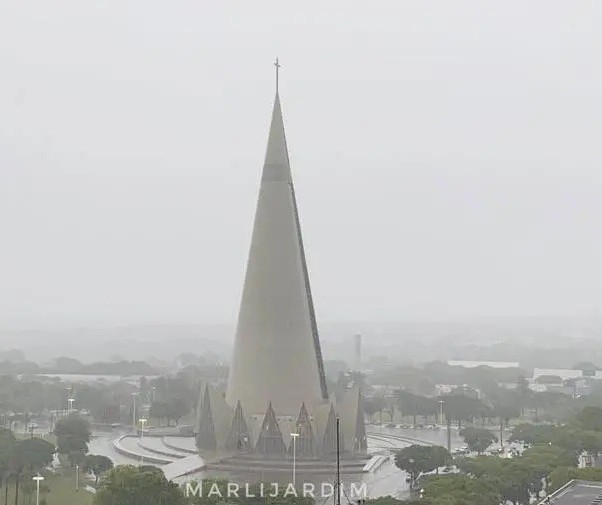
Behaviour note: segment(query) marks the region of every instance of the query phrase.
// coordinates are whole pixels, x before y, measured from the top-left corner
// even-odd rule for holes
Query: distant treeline
[[[33,362],[21,362],[17,363],[8,361],[0,362],[0,375],[31,374],[67,374],[90,375],[107,375],[128,376],[137,375],[146,376],[159,374],[160,370],[142,361],[96,362],[98,363],[84,364],[72,358],[60,358],[50,365],[39,365]]]

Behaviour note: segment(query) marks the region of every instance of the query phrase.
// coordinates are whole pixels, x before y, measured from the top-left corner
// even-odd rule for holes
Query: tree
[[[480,455],[482,453],[493,443],[498,441],[498,438],[488,429],[472,427],[465,427],[460,433],[470,450],[476,452]]]
[[[598,482],[602,481],[602,468],[592,467],[579,468],[565,467],[558,467],[551,472],[549,476],[549,485],[547,490],[549,494],[555,491],[573,479],[578,480],[594,481]]]
[[[55,450],[55,446],[48,441],[38,438],[29,438],[16,442],[12,457],[18,460],[32,473],[41,470],[52,462]]]
[[[173,398],[168,404],[167,410],[168,418],[174,420],[176,425],[178,424],[180,419],[190,411],[190,406],[184,399],[180,398]]]
[[[459,394],[440,396],[438,400],[443,401],[445,415],[448,420],[457,422],[459,427],[461,427],[463,421],[467,422],[472,420],[476,417],[482,417],[487,411],[487,409],[481,401],[475,398]]]
[[[365,413],[369,415],[371,422],[373,421],[373,417],[375,413],[380,412],[386,407],[386,403],[383,397],[375,396],[374,397],[366,398],[363,403],[364,403],[364,409]]]
[[[150,417],[153,418],[158,419],[160,425],[162,424],[162,420],[168,418],[168,405],[166,402],[158,401],[153,401],[151,404],[150,413]]]
[[[150,384],[151,390],[154,390],[154,399],[153,404],[158,403],[151,411],[151,416],[155,418],[155,414],[165,414],[157,417],[167,419],[169,425],[172,418],[177,423],[181,417],[190,412],[198,399],[198,384],[191,384],[190,377],[186,374],[173,377],[167,377],[163,376],[152,380]]]
[[[160,469],[149,470],[146,466],[139,468],[128,465],[124,465],[111,469],[102,481],[94,498],[94,505],[128,505],[134,503],[148,505],[183,505],[187,502],[185,497],[178,485],[167,480]]]
[[[583,429],[588,430],[596,431],[598,432],[602,431],[602,408],[591,406],[586,407],[577,414],[577,420]]]
[[[373,402],[371,398],[365,398],[363,402],[363,409],[365,414],[369,417],[369,421],[372,423],[373,422],[374,414],[376,413],[377,409],[375,402]]]
[[[15,505],[18,505],[20,480],[23,472],[27,470],[32,473],[40,470],[52,462],[55,447],[50,443],[44,440],[35,438],[30,438],[16,442],[13,447],[9,455],[9,471],[15,478]]]
[[[572,368],[574,370],[581,370],[584,376],[590,377],[595,376],[596,372],[598,369],[597,365],[591,362],[586,361],[584,362],[580,362],[575,364]]]
[[[413,421],[414,427],[417,423],[417,416],[423,416],[436,415],[438,408],[438,404],[435,400],[406,391],[400,389],[397,393],[397,397],[398,407],[401,412],[402,416],[408,415],[413,417]]]
[[[101,475],[106,472],[113,468],[113,464],[112,460],[105,456],[99,455],[86,455],[84,462],[84,467],[85,471],[91,472],[95,478],[95,485],[98,485],[98,481]]]
[[[493,457],[479,456],[475,458],[467,458],[457,461],[457,465],[460,470],[474,479],[487,481],[495,486],[503,500],[525,505],[529,503],[531,496],[538,496],[543,487],[543,483],[554,470],[561,467],[576,464],[576,459],[573,453],[547,444],[534,447],[525,451],[522,456],[510,459]]]
[[[525,414],[525,409],[530,400],[534,393],[530,389],[528,380],[524,376],[520,376],[518,380],[516,386],[516,394],[519,400],[520,414],[524,416]]]
[[[16,440],[13,432],[7,429],[0,428],[0,490],[4,482],[8,488],[8,480],[11,468],[10,459],[15,447]]]
[[[90,440],[91,432],[89,422],[77,414],[72,414],[57,421],[54,432],[57,437],[66,436],[73,436],[79,439],[84,440],[87,444]]]
[[[477,479],[464,475],[449,475],[433,477],[425,483],[424,488],[423,500],[432,505],[498,505],[501,501],[500,493],[494,484],[488,480],[482,479]]]
[[[82,461],[88,450],[88,444],[91,435],[89,423],[77,414],[72,414],[57,421],[54,432],[57,438],[57,453],[68,455],[72,466]]]
[[[564,425],[566,426],[548,426],[550,425],[539,426],[526,423],[515,426],[510,441],[520,441],[536,445],[546,444],[555,446],[572,452],[575,457],[584,450],[591,454],[596,454],[602,450],[602,437],[596,432],[584,430],[578,426]]]
[[[544,391],[545,392],[535,392],[528,397],[528,404],[535,412],[535,423],[539,422],[539,415],[541,410],[547,413],[556,406],[562,404],[566,405],[569,400],[570,402],[570,397],[564,393]]]
[[[549,443],[551,440],[556,427],[549,425],[534,425],[530,423],[522,423],[515,426],[509,439],[509,441],[518,441],[530,444],[534,444]]]
[[[411,445],[400,450],[395,457],[395,463],[397,467],[407,472],[410,476],[412,487],[422,472],[423,473],[434,471],[443,466],[452,458],[445,448],[437,446]]]

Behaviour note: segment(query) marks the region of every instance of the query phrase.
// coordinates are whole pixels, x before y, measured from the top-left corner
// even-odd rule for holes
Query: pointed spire
[[[336,415],[333,402],[330,403],[330,408],[322,439],[322,444],[321,451],[323,455],[327,455],[331,454],[336,453]]]
[[[291,173],[280,100],[278,92],[275,97],[249,255],[238,321],[236,338],[226,397],[228,404],[233,408],[240,399],[248,415],[261,413],[269,401],[273,402],[274,409],[284,415],[295,415],[303,401],[312,406],[322,404],[328,397],[322,357],[301,231],[299,216]]]
[[[238,400],[229,434],[225,444],[225,449],[240,451],[249,451],[251,447],[251,439],[247,424],[242,408],[241,402]]]
[[[211,402],[208,382],[205,387],[205,390],[201,407],[201,411],[199,424],[199,428],[197,436],[197,447],[202,450],[216,450],[217,446],[217,442],[215,434],[215,428],[213,420],[213,412],[211,406]]]
[[[296,453],[298,457],[306,457],[313,456],[315,452],[315,443],[313,430],[311,420],[306,408],[305,402],[303,403],[298,416],[295,427],[295,431],[298,435],[298,439],[296,445]],[[292,452],[293,447],[292,442],[289,448],[289,452]]]
[[[278,455],[282,456],[286,453],[286,449],[278,422],[271,402],[270,402],[264,418],[256,446],[257,452],[276,456]]]
[[[262,178],[262,182],[277,182],[292,183],[286,138],[279,95],[276,93],[273,109],[269,133]]]

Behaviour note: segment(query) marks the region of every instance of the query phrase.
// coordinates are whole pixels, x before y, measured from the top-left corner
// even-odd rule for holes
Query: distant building
[[[592,381],[597,380],[593,377],[579,377],[564,379],[557,375],[552,376],[548,375],[540,375],[537,379],[533,380],[529,383],[529,389],[535,392],[540,392],[560,393],[575,397],[578,397],[590,394]]]
[[[509,362],[487,361],[469,361],[455,360],[451,360],[446,363],[450,366],[460,367],[467,368],[486,367],[495,368],[518,368],[520,367],[518,362]]]
[[[597,504],[602,501],[602,482],[598,482],[577,480],[572,480],[550,495],[543,500],[539,502],[539,505],[584,505]]]
[[[559,377],[563,380],[572,379],[583,377],[583,371],[579,370],[567,369],[547,369],[535,368],[533,372],[533,380],[537,380],[540,376]]]

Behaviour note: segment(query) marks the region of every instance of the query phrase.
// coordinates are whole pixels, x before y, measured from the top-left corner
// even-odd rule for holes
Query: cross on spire
[[[280,66],[278,58],[275,59],[274,65],[276,69],[276,91],[278,94],[279,84],[279,69],[282,67]]]

